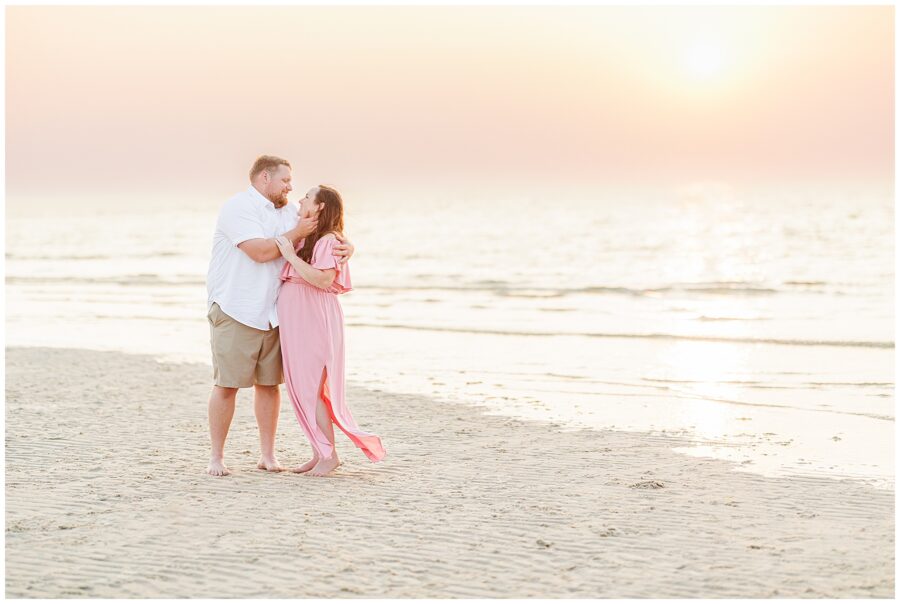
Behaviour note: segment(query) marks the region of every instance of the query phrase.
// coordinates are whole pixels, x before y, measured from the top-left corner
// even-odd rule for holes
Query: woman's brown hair
[[[315,199],[316,205],[323,204],[318,213],[318,219],[316,231],[305,238],[302,248],[297,255],[307,263],[311,262],[312,255],[315,244],[320,238],[329,233],[336,233],[343,236],[344,221],[343,210],[343,202],[339,193],[331,187],[320,185]]]

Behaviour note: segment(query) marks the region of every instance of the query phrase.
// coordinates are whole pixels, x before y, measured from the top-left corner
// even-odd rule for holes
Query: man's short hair
[[[256,159],[250,171],[250,177],[251,181],[260,173],[265,170],[270,171],[276,171],[280,165],[286,165],[290,170],[291,166],[290,163],[285,159],[276,156],[266,155],[262,155]]]

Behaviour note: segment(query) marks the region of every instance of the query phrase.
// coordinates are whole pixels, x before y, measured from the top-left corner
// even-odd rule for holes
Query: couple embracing
[[[237,389],[254,386],[254,410],[259,430],[261,453],[257,468],[275,472],[284,470],[275,456],[275,438],[280,407],[280,383],[285,383],[297,419],[312,448],[312,458],[292,471],[324,477],[341,464],[335,448],[334,423],[373,461],[380,461],[386,453],[378,436],[360,430],[345,402],[343,314],[337,296],[352,289],[348,261],[355,248],[343,235],[343,201],[338,192],[328,186],[313,187],[298,204],[287,199],[292,188],[290,162],[274,156],[260,156],[250,170],[251,187],[226,201],[218,217],[207,279],[209,324],[215,383],[208,404],[211,457],[207,472],[215,477],[231,474],[224,461],[224,445],[234,413]]]

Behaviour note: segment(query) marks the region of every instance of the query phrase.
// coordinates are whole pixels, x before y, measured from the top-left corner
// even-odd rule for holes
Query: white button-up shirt
[[[213,240],[212,253],[207,276],[208,311],[215,302],[229,316],[241,323],[260,330],[267,330],[278,325],[276,301],[280,285],[280,274],[285,262],[282,257],[266,262],[256,262],[236,246],[245,241],[258,238],[275,238],[296,227],[299,207],[295,202],[290,202],[279,209],[251,185],[247,190],[235,195],[224,204],[219,214]]]

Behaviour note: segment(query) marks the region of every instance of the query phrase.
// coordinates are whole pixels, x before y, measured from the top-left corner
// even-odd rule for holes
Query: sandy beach
[[[360,424],[383,437],[389,456],[380,464],[371,463],[341,434],[337,439],[344,466],[330,479],[255,470],[258,444],[249,391],[242,391],[225,453],[234,476],[215,479],[204,474],[208,453],[206,405],[212,369],[202,364],[161,364],[145,356],[63,349],[10,348],[6,349],[6,597],[601,597],[894,597],[894,495],[855,481],[820,478],[769,478],[734,471],[731,463],[673,453],[685,440],[611,431],[565,431],[559,425],[486,415],[478,405],[444,405],[424,398],[353,388],[348,399]],[[294,465],[305,460],[310,451],[284,397],[277,444],[282,464]]]

